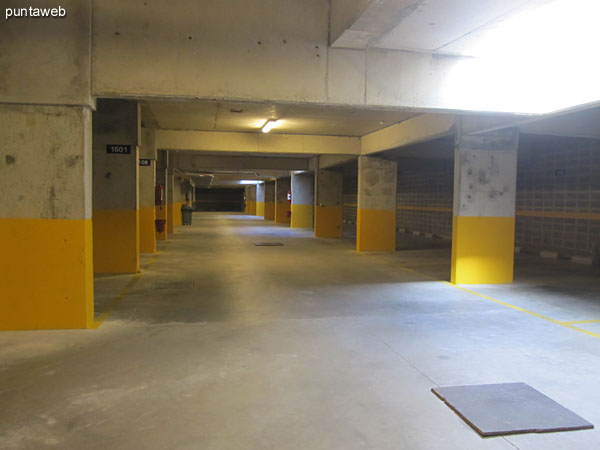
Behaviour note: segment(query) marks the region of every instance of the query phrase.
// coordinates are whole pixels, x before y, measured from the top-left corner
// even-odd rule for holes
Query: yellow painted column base
[[[264,216],[265,214],[265,202],[256,202],[256,216]]]
[[[282,203],[275,203],[275,223],[290,224],[290,215],[288,214],[290,211],[290,205],[287,201]]]
[[[313,204],[291,204],[291,215],[290,228],[313,228],[314,224],[313,213]]]
[[[94,267],[95,273],[139,273],[139,210],[95,210],[93,214]]]
[[[168,236],[167,223],[166,224],[167,216],[167,205],[155,205],[156,216],[156,220],[161,220],[159,219],[165,220],[165,224],[164,231],[159,233],[155,227],[156,240],[167,240]]]
[[[368,251],[391,252],[395,251],[396,247],[396,211],[392,210],[366,209],[357,209],[357,228],[356,247],[357,251]]]
[[[264,205],[264,219],[267,220],[274,220],[275,216],[275,203],[273,202],[265,202]]]
[[[173,225],[176,226],[182,226],[182,216],[181,207],[185,204],[182,202],[175,202],[173,205]]]
[[[2,243],[2,256],[0,260],[0,330],[53,329],[92,328],[94,319],[93,260],[92,220],[30,219],[0,219],[0,234],[3,238]]]
[[[500,284],[513,283],[515,219],[511,217],[458,217],[454,216],[453,224],[451,282],[455,284]]]
[[[247,201],[246,204],[246,214],[251,215],[256,215],[256,202],[252,201]]]
[[[341,237],[343,232],[342,226],[343,224],[343,208],[340,204],[339,206],[315,206],[315,237],[324,237],[326,238]]]
[[[156,253],[156,228],[155,224],[156,216],[156,209],[154,205],[149,207],[140,207],[140,253]]]

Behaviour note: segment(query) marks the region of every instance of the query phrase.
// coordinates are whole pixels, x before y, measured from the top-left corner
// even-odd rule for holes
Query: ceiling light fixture
[[[279,120],[275,120],[269,119],[271,120],[267,120],[263,126],[261,131],[264,133],[268,133],[272,129],[280,124],[280,122]]]

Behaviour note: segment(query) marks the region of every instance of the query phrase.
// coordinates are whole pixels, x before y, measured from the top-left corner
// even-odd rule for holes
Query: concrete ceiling
[[[337,136],[361,136],[418,115],[418,113],[383,109],[363,109],[344,107],[292,104],[254,103],[239,103],[215,101],[153,101],[142,102],[142,121],[145,126],[164,129],[181,130],[248,132],[259,132],[267,119],[277,119],[281,121],[280,125],[273,129],[270,133],[326,135]]]
[[[363,48],[373,47],[386,49],[419,51],[470,56],[478,56],[476,47],[483,37],[503,24],[515,17],[551,2],[551,0],[379,0],[370,2],[332,44],[336,47]]]

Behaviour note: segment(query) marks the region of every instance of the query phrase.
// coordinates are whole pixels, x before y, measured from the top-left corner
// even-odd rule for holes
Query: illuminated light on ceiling
[[[273,120],[269,119],[271,120],[267,120],[263,126],[261,131],[264,133],[268,133],[269,132],[274,128],[280,125],[281,124],[281,120]]]
[[[600,13],[600,0],[553,0],[543,2],[535,7],[526,9],[503,21],[482,35],[480,39],[462,53],[476,57],[463,59],[454,65],[445,84],[445,100],[466,109],[486,111],[490,110],[521,113],[542,114],[550,113],[576,106],[600,101],[600,59],[595,58],[597,43],[600,39],[600,29],[596,23]]]
[[[239,179],[238,184],[243,185],[256,185],[262,182],[258,180],[240,180]]]

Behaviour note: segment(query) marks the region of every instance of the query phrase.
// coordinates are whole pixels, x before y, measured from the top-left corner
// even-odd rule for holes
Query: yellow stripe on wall
[[[93,328],[94,318],[93,261],[92,220],[30,219],[0,219],[0,234],[3,238],[2,243],[2,256],[0,260],[0,330],[49,329]]]
[[[460,217],[454,216],[453,224],[451,279],[452,284],[500,284],[513,282],[515,218],[510,217]]]
[[[526,210],[516,211],[516,216],[533,217],[553,218],[566,219],[571,219],[594,220],[600,220],[600,214],[596,213],[579,213],[575,212],[555,211],[544,211]]]
[[[315,206],[315,219],[314,223],[315,233],[315,237],[320,237],[329,238],[342,236],[343,206],[339,205],[340,206]]]
[[[391,252],[395,251],[396,243],[396,215],[395,210],[358,209],[357,214],[357,229],[356,247],[357,251],[380,251]]]
[[[313,228],[314,223],[313,214],[313,204],[291,204],[291,215],[290,228]]]
[[[420,211],[443,212],[453,212],[453,208],[443,207],[432,207],[420,206],[402,205],[398,205],[397,210]]]
[[[563,219],[595,220],[600,220],[600,214],[598,213],[575,212],[561,211],[548,211],[526,210],[516,210],[516,216],[529,217],[554,218]],[[405,205],[398,205],[397,210],[423,211],[444,212],[452,212],[454,209],[447,207],[432,207]],[[356,204],[347,204],[344,206],[356,206]]]
[[[290,216],[289,214],[291,205],[287,202],[281,202],[275,203],[275,223],[281,223],[286,224],[290,223]]]
[[[95,210],[93,214],[94,267],[95,273],[139,273],[139,210]]]
[[[264,205],[264,219],[267,220],[274,220],[275,214],[275,203],[273,202],[265,202]]]
[[[155,225],[156,215],[156,206],[140,207],[140,253],[156,253],[156,229]]]

